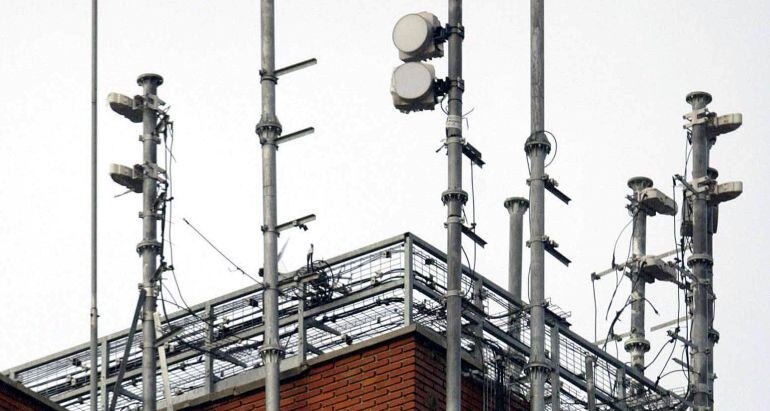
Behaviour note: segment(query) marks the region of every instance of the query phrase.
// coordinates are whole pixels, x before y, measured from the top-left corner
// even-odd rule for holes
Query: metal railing
[[[281,276],[279,311],[280,336],[285,355],[282,367],[299,367],[310,359],[415,323],[428,328],[442,336],[446,330],[444,295],[446,288],[446,255],[418,237],[406,233]],[[262,343],[262,285],[254,285],[171,314],[162,319],[162,333],[171,335],[166,352],[172,402],[213,392],[230,378],[263,367],[258,350]],[[488,279],[464,266],[462,283],[463,303],[463,348],[485,367],[470,374],[483,383],[486,408],[506,409],[511,397],[526,398],[529,384],[524,372],[529,352],[528,306]],[[558,360],[545,394],[550,397],[557,380],[561,410],[587,409],[589,389],[595,395],[598,409],[672,409],[682,402],[678,395],[659,386],[595,345],[571,331],[565,314],[549,304],[546,319],[551,345],[549,358]],[[87,343],[5,371],[10,377],[71,410],[87,410],[89,402],[89,347]],[[128,336],[128,329],[101,338],[99,350],[100,400],[114,393]],[[129,349],[116,409],[131,409],[141,404],[141,326]],[[595,365],[593,385],[586,382],[586,356],[591,356]],[[158,383],[158,401],[164,401],[163,384]],[[520,329],[521,338],[515,338],[514,329]]]

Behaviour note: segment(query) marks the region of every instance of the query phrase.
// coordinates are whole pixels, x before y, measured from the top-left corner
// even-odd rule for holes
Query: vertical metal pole
[[[90,195],[91,209],[91,292],[90,327],[90,407],[91,411],[97,411],[98,405],[97,387],[99,374],[97,365],[98,361],[98,352],[97,348],[98,332],[97,285],[97,159],[97,67],[97,0],[92,0],[91,15],[92,30],[91,59],[91,182],[91,191]]]
[[[596,411],[596,398],[594,376],[594,358],[588,353],[585,358],[585,370],[586,368],[585,376],[586,380],[587,400],[587,407],[589,411]]]
[[[531,324],[530,328],[531,352],[527,367],[530,379],[530,402],[532,411],[543,411],[545,407],[544,391],[546,378],[550,369],[545,357],[545,313],[544,232],[544,166],[545,158],[550,151],[551,146],[544,132],[544,0],[531,0],[531,133],[525,144],[525,151],[529,158],[530,168],[530,249],[531,253],[530,264],[531,285],[530,296],[531,311],[530,316]]]
[[[259,136],[262,149],[263,222],[263,256],[264,286],[263,299],[265,330],[261,354],[265,369],[265,406],[267,411],[278,411],[280,399],[280,378],[279,367],[282,351],[280,344],[278,327],[277,248],[277,218],[276,139],[281,133],[281,126],[275,114],[275,88],[277,81],[275,73],[274,0],[261,0],[261,105],[262,113],[256,131]]]
[[[710,410],[714,411],[714,384],[715,380],[714,367],[714,348],[719,338],[719,333],[713,328],[714,314],[714,304],[716,297],[713,291],[713,285],[709,285],[709,293],[710,299],[707,312],[708,324],[708,352],[707,350],[709,404]],[[713,258],[713,236],[716,230],[715,222],[718,215],[718,203],[708,204],[708,213],[709,229],[707,230],[708,238],[707,242],[708,246],[708,254]],[[718,171],[710,166],[706,171],[710,179],[715,181],[718,177]],[[710,139],[709,144],[709,149],[714,145],[715,139]],[[712,267],[711,274],[713,279],[713,265]]]
[[[100,380],[100,393],[102,405],[102,410],[107,411],[109,405],[108,398],[107,383],[109,364],[110,342],[106,337],[101,340],[101,365],[100,369],[101,373]]]
[[[462,44],[464,33],[462,22],[462,0],[448,0],[448,80],[450,85],[448,93],[448,116],[446,125],[448,165],[448,190],[442,194],[442,202],[447,205],[447,257],[448,273],[446,299],[447,309],[447,348],[446,371],[446,411],[459,411],[461,407],[461,280],[462,273],[461,256],[461,219],[463,206],[467,200],[467,194],[462,189],[462,148],[464,144],[462,134],[462,97],[463,91],[462,68]]]
[[[143,411],[156,411],[156,340],[154,320],[154,315],[156,311],[156,302],[155,275],[157,267],[157,258],[160,251],[161,245],[157,240],[157,211],[155,205],[157,198],[158,181],[154,174],[157,173],[157,146],[160,141],[156,131],[157,123],[157,113],[150,105],[152,100],[157,96],[157,87],[163,83],[163,78],[156,74],[143,74],[137,78],[137,83],[142,86],[145,100],[145,105],[143,109],[143,164],[144,168],[143,189],[143,209],[142,213],[143,227],[143,240],[137,247],[137,251],[141,254],[143,266],[143,279],[142,286],[145,292],[144,308],[142,314],[143,355],[142,365]]]
[[[166,355],[166,348],[167,344],[164,344],[157,347],[163,383],[163,388],[165,404],[165,411],[174,411],[173,400],[171,396],[169,373],[168,372],[168,365]],[[160,338],[162,335],[161,319],[159,313],[155,312],[154,316],[155,320],[155,326],[156,338]]]
[[[484,359],[483,344],[484,344],[483,331],[483,320],[482,320],[472,325],[472,332],[474,339],[474,346],[473,355],[479,362],[483,363]],[[473,303],[479,312],[484,312],[483,297],[483,285],[480,279],[477,278],[473,280]]]
[[[633,214],[633,227],[632,246],[633,258],[637,261],[631,274],[632,286],[631,306],[632,310],[631,317],[631,325],[629,337],[624,345],[625,350],[631,354],[631,363],[640,373],[644,373],[645,363],[645,354],[650,348],[650,343],[645,338],[645,293],[646,283],[645,278],[641,275],[638,261],[646,255],[646,223],[647,213],[639,204],[640,192],[647,188],[652,187],[653,183],[651,179],[644,177],[635,177],[628,180],[628,185],[634,192],[633,196],[634,200],[629,208]]]
[[[627,410],[626,393],[626,385],[625,368],[621,367],[617,368],[616,375],[615,390],[618,401],[617,405],[620,410],[625,411]]]
[[[413,285],[414,281],[413,268],[413,241],[411,235],[407,235],[405,238],[404,249],[404,325],[407,326],[411,325],[413,321]]]
[[[214,340],[214,325],[215,319],[213,307],[210,303],[206,303],[204,311],[204,317],[206,321],[205,326],[205,347],[207,351],[204,357],[204,389],[207,394],[214,392],[214,383],[215,379],[214,374],[214,359],[210,352],[212,344]]]
[[[509,213],[509,264],[508,291],[519,300],[521,300],[522,284],[522,261],[523,239],[523,216],[529,206],[529,201],[520,197],[513,197],[505,200],[504,205]],[[510,316],[509,323],[509,332],[515,339],[520,339],[521,327],[519,315],[512,307],[509,311]]]
[[[550,379],[552,389],[551,400],[551,410],[556,411],[561,410],[560,393],[561,384],[559,375],[560,369],[560,338],[559,325],[551,326],[550,341],[551,357],[552,369]]]
[[[307,338],[305,318],[305,307],[306,285],[305,281],[299,284],[300,297],[298,304],[298,345],[297,350],[300,357],[300,364],[303,365],[306,363],[307,355]]]
[[[709,325],[708,316],[710,299],[711,271],[713,262],[708,245],[708,217],[707,192],[700,192],[692,194],[693,219],[692,254],[688,259],[688,264],[692,269],[695,279],[693,286],[693,313],[691,335],[691,365],[693,369],[690,384],[693,395],[694,411],[707,410],[711,393],[709,392],[708,357],[707,359]],[[692,125],[692,140],[693,162],[692,176],[694,180],[706,176],[709,162],[709,138],[706,123]],[[686,101],[691,104],[693,110],[704,108],[711,102],[711,96],[704,92],[694,92],[687,95]]]

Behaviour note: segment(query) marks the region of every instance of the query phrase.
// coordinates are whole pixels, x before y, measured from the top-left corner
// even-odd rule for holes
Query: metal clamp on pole
[[[456,24],[452,25],[450,24],[446,24],[444,31],[446,38],[447,38],[452,34],[457,34],[462,38],[464,39],[465,31],[464,26],[461,24]]]
[[[531,178],[527,179],[527,183],[529,186],[532,180],[542,180],[544,184],[544,188],[547,190],[560,200],[566,204],[570,204],[571,198],[557,188],[559,184],[555,179],[551,178],[548,174],[544,174],[541,178]]]
[[[706,106],[701,108],[694,110],[683,115],[683,119],[688,121],[683,125],[683,128],[688,129],[692,128],[692,126],[708,122],[710,117],[712,117],[717,113],[711,113]]]
[[[533,239],[526,242],[527,247],[530,247],[531,244],[535,242],[542,242],[545,250],[555,258],[566,266],[568,266],[571,262],[571,260],[556,250],[559,244],[547,236],[542,237]]]

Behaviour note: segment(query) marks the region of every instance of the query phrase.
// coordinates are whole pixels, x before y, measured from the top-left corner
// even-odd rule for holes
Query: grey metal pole
[[[214,370],[214,359],[210,352],[209,352],[204,355],[204,381],[203,386],[206,394],[210,394],[214,392],[214,385],[215,381]],[[207,349],[214,341],[214,323],[216,319],[214,313],[214,308],[210,303],[206,303],[204,308],[205,328],[205,337],[204,341]]]
[[[98,411],[98,382],[99,378],[98,367],[98,319],[97,296],[97,103],[97,16],[97,0],[92,0],[91,28],[92,32],[91,57],[91,179],[91,191],[90,195],[91,209],[91,298],[90,321],[90,411]]]
[[[276,138],[280,136],[282,128],[275,114],[275,89],[277,78],[275,73],[274,0],[261,0],[261,107],[262,111],[260,121],[256,128],[262,148],[263,223],[263,258],[264,286],[263,299],[265,330],[261,354],[265,369],[265,406],[267,411],[278,411],[280,400],[280,359],[282,352],[280,344],[278,325],[278,314],[277,221]]]
[[[693,370],[690,383],[693,396],[693,404],[696,411],[707,410],[711,393],[709,391],[708,358],[706,353],[709,345],[708,337],[709,329],[708,311],[711,300],[710,296],[711,272],[713,262],[708,245],[708,207],[707,200],[708,192],[692,193],[693,223],[692,248],[693,253],[688,259],[688,264],[692,270],[696,281],[692,284],[693,290],[693,313],[691,335],[691,366]],[[709,160],[709,137],[706,123],[692,125],[692,137],[693,165],[692,174],[693,180],[707,176]],[[705,108],[712,100],[711,96],[704,92],[693,92],[687,95],[686,101],[691,104],[693,110]]]
[[[645,353],[649,351],[650,344],[645,337],[645,294],[646,282],[640,271],[640,264],[634,264],[635,268],[631,275],[632,289],[631,306],[632,310],[631,317],[630,334],[624,346],[625,350],[631,354],[631,365],[643,374],[645,365]],[[638,261],[646,255],[646,226],[647,212],[639,206],[640,191],[653,186],[653,181],[646,177],[635,177],[628,180],[628,185],[633,191],[633,201],[629,208],[633,213],[633,227],[632,246],[633,258]]]
[[[100,393],[102,401],[102,410],[107,411],[109,408],[107,384],[108,372],[108,368],[110,349],[110,342],[107,338],[103,338],[100,343],[101,349],[101,357],[102,365],[100,368],[100,380],[99,384],[100,388]]]
[[[462,44],[464,33],[462,22],[462,0],[448,0],[448,78],[450,86],[448,93],[448,114],[446,132],[447,137],[446,141],[448,158],[448,190],[442,194],[442,202],[447,205],[447,256],[448,273],[446,298],[447,310],[447,348],[446,371],[446,411],[459,411],[461,407],[461,291],[461,238],[462,232],[461,223],[462,209],[467,199],[467,193],[462,190],[462,154],[463,142],[461,125],[463,84],[462,75]]]
[[[588,353],[585,358],[585,370],[586,368],[585,377],[586,381],[587,401],[587,407],[589,411],[596,411],[596,397],[594,375],[594,365],[595,359]]]
[[[513,197],[505,200],[504,205],[509,213],[509,264],[508,291],[518,299],[521,300],[522,284],[522,261],[523,239],[523,216],[529,206],[529,200],[519,197]],[[521,327],[520,322],[517,318],[516,313],[511,312],[509,322],[509,333],[517,339],[520,339]]]
[[[709,330],[708,335],[708,349],[707,353],[708,375],[709,403],[709,410],[714,411],[714,384],[715,380],[714,367],[714,348],[719,338],[719,334],[713,325],[714,319],[714,302],[716,297],[713,291],[713,285],[709,284],[709,291],[712,299],[708,305],[707,317]],[[708,253],[713,259],[713,236],[716,230],[716,220],[718,216],[718,203],[708,204],[708,210],[709,229],[707,230],[708,238],[707,242],[708,246]],[[719,174],[715,168],[709,167],[707,170],[707,174],[711,180],[716,181]],[[709,140],[709,150],[713,145],[716,140]],[[713,279],[713,265],[711,273]]]
[[[414,283],[413,262],[413,240],[411,235],[406,235],[404,242],[404,325],[409,327],[413,322],[413,288]]]
[[[155,322],[156,302],[155,275],[157,268],[157,259],[162,246],[157,240],[157,224],[158,220],[156,206],[158,183],[156,174],[158,169],[157,162],[157,146],[160,141],[156,130],[157,124],[157,111],[150,106],[150,101],[157,96],[157,88],[163,83],[163,79],[160,75],[149,73],[140,75],[137,80],[138,84],[142,86],[145,100],[143,111],[143,133],[142,137],[144,174],[143,181],[143,209],[142,213],[143,229],[143,240],[137,247],[137,251],[141,253],[143,265],[143,279],[142,286],[146,295],[144,303],[142,328],[143,342],[142,379],[143,387],[143,411],[156,411],[156,347]]]
[[[560,361],[560,328],[558,324],[551,327],[550,341],[551,357],[552,364],[553,366],[550,377],[551,389],[551,410],[556,411],[561,410],[561,400]]]
[[[531,0],[531,133],[525,144],[525,151],[530,161],[530,238],[529,242],[531,254],[530,263],[531,287],[530,294],[530,340],[531,352],[527,368],[530,379],[530,409],[534,411],[543,411],[545,407],[545,381],[550,371],[550,367],[545,357],[545,301],[544,244],[545,238],[544,223],[544,161],[552,146],[545,135],[544,118],[544,0]]]

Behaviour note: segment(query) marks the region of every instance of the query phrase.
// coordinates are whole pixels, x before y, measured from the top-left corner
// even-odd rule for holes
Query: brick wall
[[[56,405],[34,393],[17,383],[12,381],[4,376],[0,376],[0,410],[5,411],[20,411],[61,410],[62,408]]]
[[[365,410],[369,411],[384,410],[444,410],[444,349],[418,333],[411,333],[313,365],[302,374],[282,381],[280,410]],[[252,392],[188,408],[186,410],[215,411],[238,410],[264,410],[264,392],[261,388]],[[483,385],[468,378],[463,378],[462,406],[464,410],[483,410]],[[510,410],[526,409],[518,404]]]

